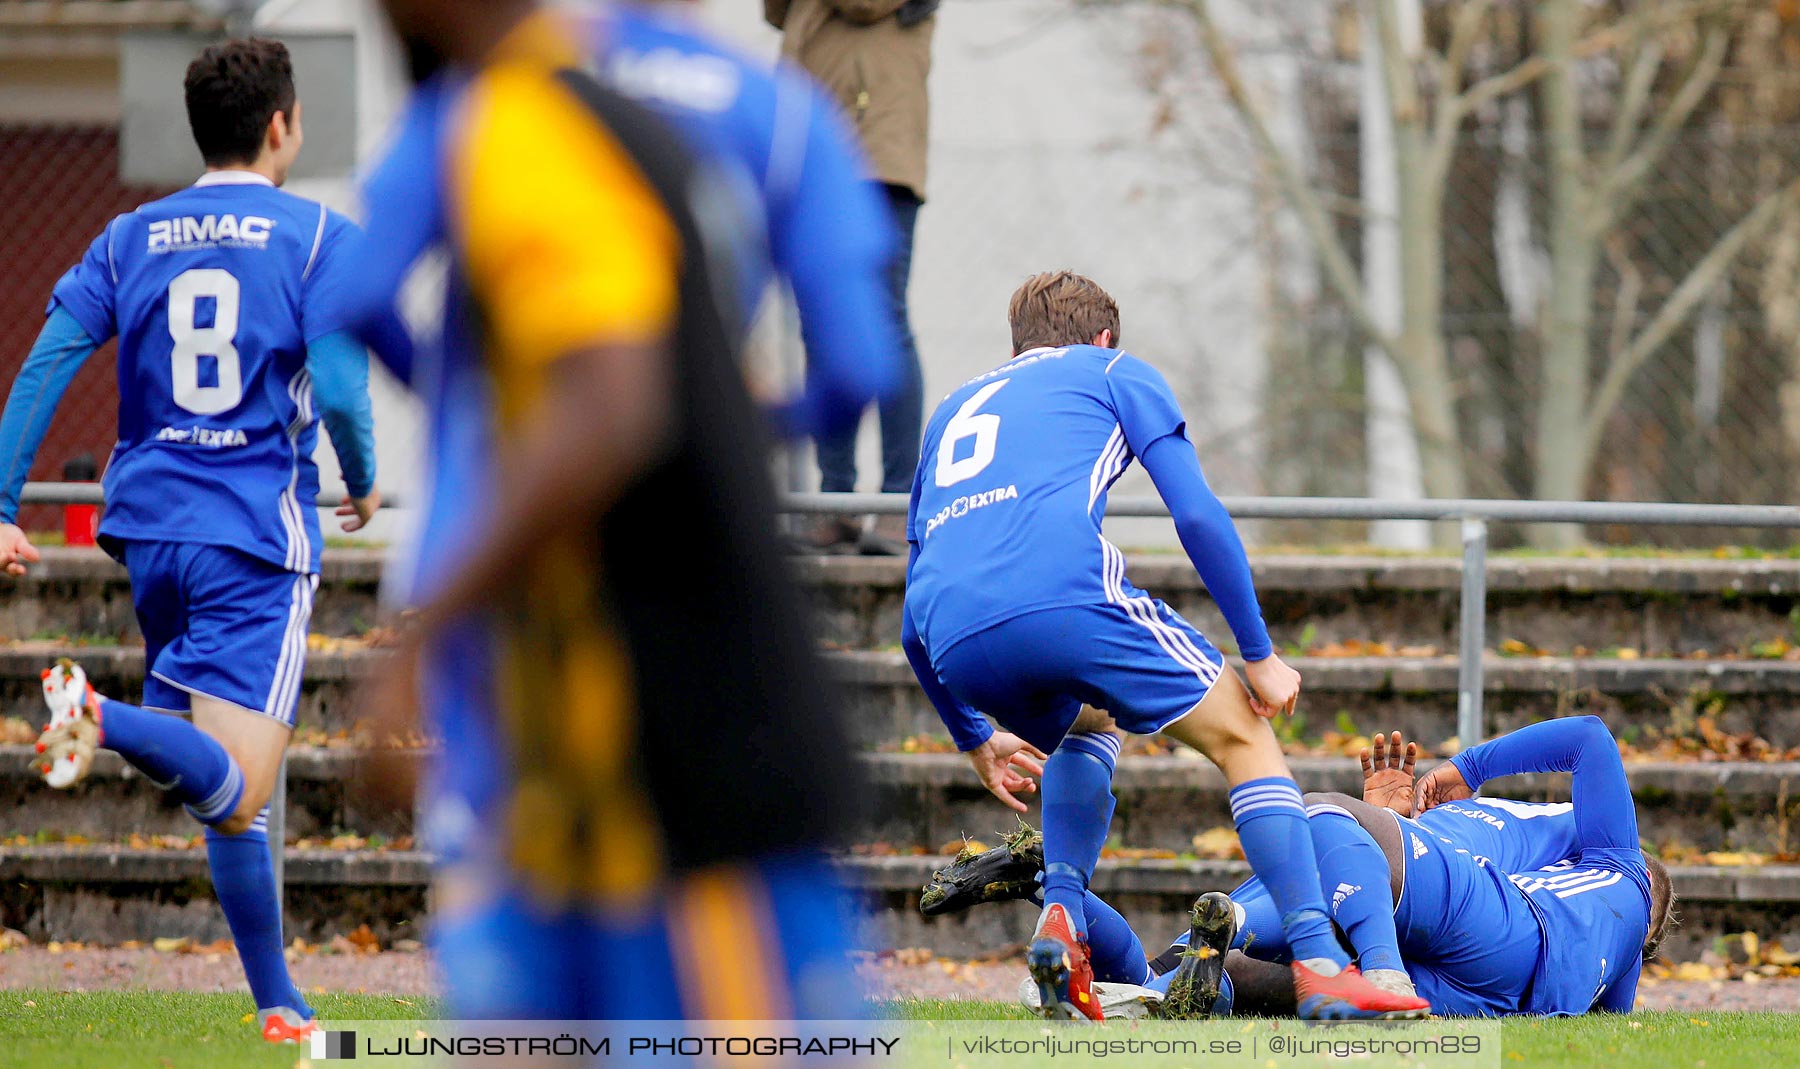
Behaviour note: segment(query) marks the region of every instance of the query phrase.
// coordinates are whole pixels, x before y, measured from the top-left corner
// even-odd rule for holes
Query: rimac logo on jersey
[[[181,217],[151,223],[148,232],[148,253],[160,253],[208,247],[266,248],[276,222],[266,217],[225,214]]]

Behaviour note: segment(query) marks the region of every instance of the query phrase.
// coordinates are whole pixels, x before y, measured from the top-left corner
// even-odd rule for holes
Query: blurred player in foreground
[[[1090,939],[1118,940],[1105,954],[1128,958],[1137,939],[1120,917],[1086,890],[1113,813],[1112,778],[1123,730],[1139,734],[1164,733],[1212,757],[1230,782],[1232,813],[1246,856],[1271,891],[1295,955],[1292,971],[1304,1017],[1349,1018],[1420,1015],[1428,1008],[1418,998],[1381,990],[1357,972],[1332,934],[1300,794],[1265,718],[1292,711],[1301,679],[1272,650],[1238,533],[1203,476],[1178,403],[1161,374],[1119,348],[1119,314],[1113,298],[1089,279],[1063,271],[1028,278],[1009,302],[1014,356],[952,392],[929,421],[908,515],[909,562],[902,638],[911,665],[953,737],[993,794],[1023,812],[1012,791],[1029,787],[1036,756],[1055,751],[1043,766],[1045,909],[1027,954],[1047,1014],[1098,1019],[1103,1015],[1091,992]],[[1127,583],[1123,554],[1100,533],[1108,490],[1135,458],[1144,465],[1170,510],[1183,545],[1236,636],[1255,697],[1210,642],[1175,612]],[[1098,719],[1082,712],[1084,703],[1111,713]],[[996,733],[982,712],[1008,729]]]
[[[290,980],[283,954],[280,899],[267,838],[267,807],[294,722],[322,541],[317,513],[316,421],[324,420],[340,460],[352,502],[338,510],[345,530],[358,530],[377,508],[366,351],[341,330],[354,226],[322,206],[279,190],[302,145],[301,113],[287,50],[279,42],[253,39],[214,44],[190,64],[184,81],[188,114],[207,172],[194,186],[116,218],[54,288],[45,327],[12,389],[0,427],[0,555],[13,576],[39,557],[14,521],[20,490],[60,397],[85,359],[110,337],[119,337],[119,438],[106,472],[100,544],[127,567],[149,668],[142,707],[98,697],[79,668],[63,661],[43,674],[51,721],[38,746],[48,785],[68,789],[87,775],[96,747],[112,749],[179,800],[205,826],[209,865],[268,1040],[296,1040],[313,1030],[312,1011]]]
[[[714,40],[694,23],[691,0],[631,0],[604,5],[590,18],[601,71],[609,85],[663,115],[744,201],[749,225],[742,229],[738,259],[746,326],[775,277],[792,287],[807,351],[807,382],[799,395],[779,401],[771,410],[776,431],[787,437],[826,436],[853,430],[870,401],[884,401],[900,383],[900,330],[890,306],[886,277],[895,247],[894,228],[841,114],[808,77],[795,69],[767,67]]]
[[[844,908],[822,853],[854,806],[842,731],[775,539],[765,442],[736,362],[736,267],[718,260],[741,236],[715,229],[732,203],[659,118],[593,79],[581,22],[526,0],[384,0],[419,80],[390,153],[367,182],[366,316],[383,319],[415,260],[440,244],[450,251],[449,294],[438,338],[418,345],[411,376],[429,407],[434,464],[412,597],[422,607],[397,660],[369,700],[389,733],[407,729],[421,700],[444,754],[428,788],[428,835],[441,860],[433,938],[453,1014],[466,1017],[561,1019],[781,1018],[852,1016],[859,1005],[847,976]]]

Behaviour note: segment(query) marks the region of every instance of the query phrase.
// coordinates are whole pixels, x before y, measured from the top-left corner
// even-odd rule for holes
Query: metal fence
[[[1327,521],[1399,520],[1460,523],[1462,574],[1459,635],[1458,738],[1470,745],[1486,737],[1483,701],[1489,525],[1494,523],[1735,528],[1778,531],[1800,529],[1800,507],[1629,502],[1571,502],[1485,499],[1394,501],[1363,498],[1290,497],[1224,497],[1221,502],[1236,519]],[[783,507],[789,512],[809,514],[906,514],[909,498],[896,494],[798,494],[785,497]],[[1108,517],[1168,517],[1168,507],[1156,497],[1121,497],[1109,499],[1105,511]]]

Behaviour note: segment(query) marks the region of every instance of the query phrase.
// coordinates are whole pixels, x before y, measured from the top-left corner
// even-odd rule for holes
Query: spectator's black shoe
[[[976,851],[968,844],[948,866],[935,872],[923,890],[919,909],[924,916],[939,916],[962,911],[977,904],[1033,898],[1038,892],[1038,876],[1044,866],[1042,833],[1020,819],[1017,829],[1005,838],[1002,845],[983,851]]]
[[[1239,926],[1237,907],[1225,893],[1213,891],[1202,895],[1194,904],[1188,948],[1173,975],[1160,1008],[1161,1017],[1175,1019],[1200,1019],[1209,1017],[1220,993],[1226,956]]]

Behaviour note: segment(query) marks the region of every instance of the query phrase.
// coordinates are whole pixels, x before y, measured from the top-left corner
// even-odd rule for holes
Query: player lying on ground
[[[42,773],[51,787],[70,788],[88,773],[96,746],[112,749],[179,800],[205,826],[209,864],[267,1039],[295,1039],[311,1030],[312,1011],[288,977],[266,828],[267,806],[294,721],[322,540],[317,513],[316,419],[328,425],[352,501],[338,510],[345,530],[358,530],[378,508],[365,350],[341,332],[351,223],[322,206],[279,190],[303,142],[288,51],[278,42],[250,39],[210,46],[187,68],[186,108],[207,172],[194,186],[114,219],[54,289],[42,334],[11,390],[0,429],[0,559],[14,576],[40,557],[14,521],[22,485],[60,397],[85,359],[108,338],[118,336],[119,436],[104,478],[106,505],[98,540],[127,567],[149,667],[142,707],[97,697],[80,669],[64,662],[44,672],[44,692],[53,717],[38,746]]]
[[[1412,815],[1417,747],[1397,733],[1378,735],[1360,757],[1364,780],[1361,801],[1338,794],[1308,793],[1309,825],[1321,865],[1321,889],[1340,925],[1360,910],[1363,895],[1384,895],[1380,881],[1353,882],[1335,878],[1331,870],[1361,853],[1337,814],[1347,814],[1378,840],[1395,832],[1395,817]],[[1570,803],[1532,803],[1501,799],[1471,799],[1440,806],[1421,816],[1418,823],[1449,848],[1488,858],[1503,871],[1523,871],[1551,864],[1575,855],[1574,822]],[[1024,826],[1005,846],[961,858],[934,875],[920,902],[928,916],[952,912],[980,902],[1037,896],[1041,867],[1041,839]],[[1185,930],[1156,961],[1146,964],[1132,943],[1108,927],[1126,923],[1110,907],[1103,911],[1092,940],[1095,977],[1100,983],[1149,987],[1159,994],[1168,992],[1190,936]],[[1280,963],[1290,960],[1274,904],[1262,880],[1253,877],[1231,893],[1237,931],[1225,948],[1241,951],[1254,938],[1257,958]],[[1398,987],[1411,986],[1402,966],[1376,955],[1358,962],[1366,974]],[[1174,984],[1175,997],[1162,1005],[1164,1013],[1188,1012],[1193,1006],[1186,981]],[[1400,899],[1401,879],[1391,879],[1391,903]]]
[[[1155,368],[1117,348],[1120,315],[1112,298],[1092,281],[1066,271],[1029,278],[1009,302],[1014,356],[952,392],[928,423],[908,514],[910,553],[902,637],[907,656],[939,714],[990,790],[1018,811],[1025,807],[1011,792],[1033,787],[1025,772],[1043,773],[1046,905],[1027,955],[1048,1014],[1100,1018],[1090,990],[1090,920],[1130,937],[1130,929],[1086,890],[1113,812],[1111,781],[1123,731],[1166,734],[1211,756],[1230,782],[1233,815],[1247,859],[1272,892],[1296,958],[1292,967],[1302,1017],[1361,1017],[1425,1012],[1417,998],[1381,991],[1355,971],[1331,932],[1299,792],[1265,717],[1292,711],[1300,677],[1275,655],[1261,617],[1245,552],[1228,516],[1205,482],[1174,393]],[[1135,458],[1144,465],[1171,511],[1183,545],[1233,629],[1256,696],[1250,694],[1209,641],[1171,609],[1126,582],[1123,554],[1101,534],[1107,492]],[[1110,710],[1111,718],[1081,719],[1083,703]],[[1007,728],[996,733],[983,712]]]
[[[1631,1008],[1640,959],[1654,953],[1672,914],[1672,890],[1662,865],[1637,849],[1635,814],[1616,747],[1601,721],[1586,717],[1547,722],[1469,750],[1429,775],[1416,792],[1423,812],[1417,820],[1346,798],[1314,806],[1312,821],[1340,845],[1320,844],[1322,881],[1340,883],[1334,916],[1366,967],[1406,969],[1438,1012],[1450,1015],[1563,1014]],[[1165,1013],[1230,1012],[1237,986],[1236,1011],[1285,1012],[1292,1004],[1281,974],[1228,949],[1278,961],[1286,954],[1262,893],[1252,881],[1227,898],[1215,892],[1201,897],[1190,938],[1207,950],[1190,956],[1180,940],[1158,962],[1167,971],[1149,986],[1169,992]],[[1469,797],[1469,784],[1526,771],[1574,771],[1576,800],[1566,808]]]

